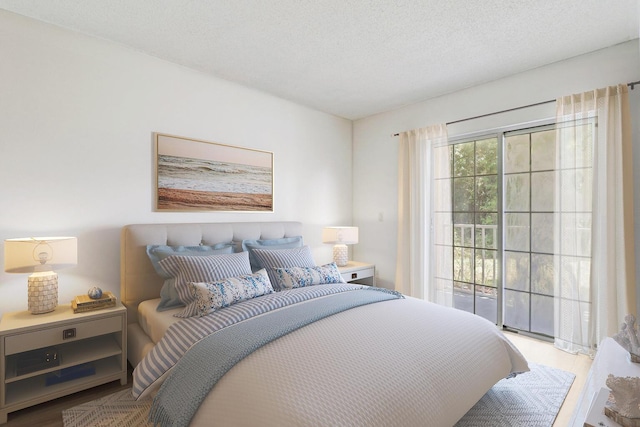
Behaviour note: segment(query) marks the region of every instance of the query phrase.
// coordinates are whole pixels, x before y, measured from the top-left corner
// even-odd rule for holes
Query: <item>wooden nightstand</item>
[[[354,261],[349,261],[346,266],[339,267],[340,272],[345,281],[349,283],[353,283],[362,284],[370,286],[375,286],[375,265],[372,264]]]
[[[4,314],[0,322],[0,377],[2,381],[0,388],[0,423],[6,423],[8,413],[102,384],[117,380],[123,385],[127,383],[126,332],[126,310],[119,302],[116,307],[75,314],[69,305],[58,306],[53,312],[35,315],[25,311]]]

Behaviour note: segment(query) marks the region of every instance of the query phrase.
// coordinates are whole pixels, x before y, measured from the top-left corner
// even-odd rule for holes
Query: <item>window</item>
[[[553,337],[554,319],[554,282],[559,278],[583,281],[589,265],[589,242],[584,241],[591,226],[590,200],[582,200],[585,194],[591,194],[591,188],[558,194],[558,188],[577,188],[572,183],[585,181],[579,175],[590,172],[591,159],[586,159],[584,164],[565,164],[562,151],[556,148],[556,129],[554,125],[484,135],[480,138],[453,141],[449,148],[451,161],[453,269],[453,307],[477,314],[501,326]],[[562,150],[582,150],[587,157],[594,143],[591,136],[586,147],[571,146]],[[589,122],[579,129],[586,135],[593,132],[594,124]],[[563,230],[563,237],[556,240],[557,230]],[[579,298],[579,296],[560,295],[561,298]],[[584,297],[582,303],[588,303],[588,298]]]

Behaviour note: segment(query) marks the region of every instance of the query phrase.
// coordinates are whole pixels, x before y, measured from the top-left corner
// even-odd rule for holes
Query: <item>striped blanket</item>
[[[328,284],[324,285],[298,288],[270,294],[249,300],[218,310],[207,316],[186,318],[170,326],[164,336],[136,367],[133,373],[133,381],[132,394],[137,399],[147,395],[159,387],[167,373],[187,351],[191,347],[205,337],[224,328],[258,315],[304,301],[329,295],[365,288],[363,285],[340,284]]]

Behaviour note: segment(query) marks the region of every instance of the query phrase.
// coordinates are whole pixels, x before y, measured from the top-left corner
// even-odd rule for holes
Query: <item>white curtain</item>
[[[592,355],[601,340],[617,332],[626,314],[635,312],[634,232],[633,227],[633,190],[630,113],[628,103],[628,90],[625,84],[557,99],[557,142],[556,211],[554,217],[555,239],[555,320],[554,331],[556,347],[573,353],[580,352]]]
[[[398,227],[396,289],[404,294],[445,305],[452,306],[452,238],[450,154],[447,138],[447,129],[445,124],[399,133]]]

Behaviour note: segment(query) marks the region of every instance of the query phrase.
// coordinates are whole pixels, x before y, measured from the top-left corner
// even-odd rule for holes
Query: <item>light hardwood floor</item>
[[[555,422],[553,427],[565,427],[569,422],[591,365],[591,359],[583,355],[572,355],[555,348],[551,343],[509,332],[504,333],[530,362],[542,364],[574,373],[576,377]],[[131,367],[129,367],[129,383],[125,386],[120,386],[119,381],[114,382],[49,402],[9,414],[8,423],[1,427],[63,427],[61,411],[85,402],[93,400],[131,386]]]
[[[552,343],[521,335],[515,333],[505,332],[505,334],[511,341],[518,348],[528,361],[533,363],[542,364],[574,373],[576,377],[556,419],[553,427],[564,427],[568,425],[587,377],[592,361],[588,356],[582,355],[573,355],[555,348]]]
[[[63,427],[62,411],[80,404],[103,397],[125,388],[131,387],[132,373],[132,368],[128,365],[128,383],[122,387],[119,381],[116,381],[73,394],[68,396],[8,414],[8,423],[0,425],[2,427]]]

